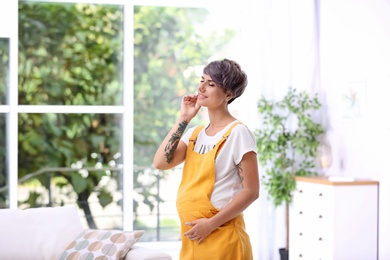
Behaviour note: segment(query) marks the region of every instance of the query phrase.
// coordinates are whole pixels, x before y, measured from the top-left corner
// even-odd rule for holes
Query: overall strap
[[[197,126],[194,130],[190,138],[189,137],[189,142],[195,142],[199,133],[204,127],[205,126]]]
[[[224,144],[226,140],[229,136],[231,133],[231,132],[236,125],[241,124],[243,123],[239,122],[235,122],[235,123],[231,125],[227,131],[225,133],[220,141],[219,141],[217,145],[218,145],[218,146],[217,150],[216,155],[218,155]]]
[[[236,125],[241,124],[243,123],[240,122],[235,122],[235,123],[230,126],[230,127],[223,136],[224,139],[226,139],[230,134],[232,130]]]

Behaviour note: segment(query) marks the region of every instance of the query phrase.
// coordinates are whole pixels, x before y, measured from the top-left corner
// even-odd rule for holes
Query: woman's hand
[[[196,95],[187,95],[183,96],[181,104],[181,116],[187,120],[188,123],[193,117],[195,117],[198,112],[199,111],[201,106],[198,105],[197,102],[198,95],[194,94]]]
[[[199,245],[214,229],[209,222],[207,218],[200,218],[202,219],[198,219],[191,222],[186,222],[187,227],[188,226],[192,226],[192,228],[188,231],[183,234],[183,235],[187,237],[191,240],[197,240]]]
[[[156,169],[165,170],[170,169],[182,163],[185,159],[187,147],[185,143],[180,140],[185,130],[189,123],[192,119],[199,112],[200,107],[197,103],[197,95],[187,95],[182,97],[180,112],[180,115],[176,122],[160,145],[156,153],[154,158],[153,163]]]

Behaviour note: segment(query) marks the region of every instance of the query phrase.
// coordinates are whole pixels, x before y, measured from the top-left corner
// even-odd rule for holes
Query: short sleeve
[[[181,137],[181,141],[183,141],[188,147],[189,140],[192,134],[196,127],[191,127],[193,128],[189,128],[187,132],[185,132],[185,134]]]
[[[229,142],[229,147],[233,148],[235,150],[233,153],[233,158],[234,162],[236,165],[240,163],[244,155],[249,152],[255,152],[257,155],[256,141],[255,137],[253,133],[246,125],[240,124],[233,128],[233,129],[229,137],[228,138],[227,142]]]

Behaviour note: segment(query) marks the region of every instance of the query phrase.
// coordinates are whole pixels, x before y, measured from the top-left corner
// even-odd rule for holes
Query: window
[[[179,223],[175,208],[175,197],[181,169],[161,172],[153,168],[152,162],[155,151],[178,115],[182,95],[196,91],[202,69],[210,60],[224,57],[240,35],[241,21],[236,8],[221,13],[218,8],[202,7],[165,6],[101,3],[73,3],[57,1],[19,1],[19,49],[17,115],[18,138],[15,144],[18,148],[16,160],[19,183],[17,200],[20,208],[46,206],[55,206],[78,202],[81,214],[85,215],[85,225],[94,228],[141,228],[147,230],[142,241],[163,241],[179,239]],[[193,124],[208,121],[202,113]]]
[[[55,206],[78,202],[85,216],[86,224],[92,228],[123,228],[121,207],[123,199],[121,180],[123,161],[122,140],[123,102],[122,98],[123,38],[123,7],[115,5],[73,4],[63,3],[19,2],[19,81],[18,102],[25,110],[18,114],[18,168],[19,180],[24,180],[19,186],[18,204],[22,207]]]

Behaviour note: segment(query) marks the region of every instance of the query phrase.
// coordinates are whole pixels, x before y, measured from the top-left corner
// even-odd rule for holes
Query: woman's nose
[[[204,82],[201,82],[198,87],[198,91],[199,91],[203,92],[205,88]]]

